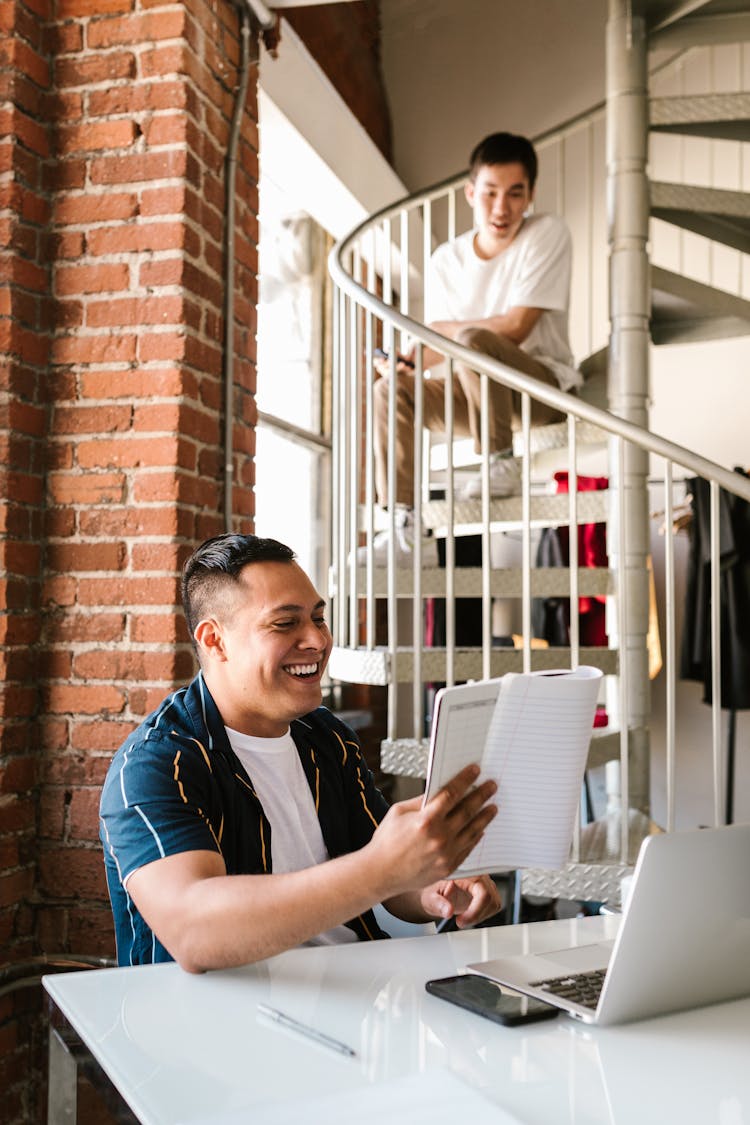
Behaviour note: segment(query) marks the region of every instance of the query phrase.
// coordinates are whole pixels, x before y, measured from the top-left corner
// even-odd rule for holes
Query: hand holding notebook
[[[478,845],[455,874],[460,876],[521,867],[560,868],[568,858],[602,673],[597,669],[583,665],[575,670],[518,674],[442,690],[436,698],[425,798],[426,802],[465,765],[478,761],[482,779],[493,778],[498,784],[497,803],[500,810]]]

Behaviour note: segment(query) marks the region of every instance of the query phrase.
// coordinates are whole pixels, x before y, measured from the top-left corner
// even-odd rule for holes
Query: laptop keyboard
[[[576,974],[572,974],[535,982],[532,987],[538,988],[592,1009],[596,1009],[606,973],[606,969],[601,969]]]

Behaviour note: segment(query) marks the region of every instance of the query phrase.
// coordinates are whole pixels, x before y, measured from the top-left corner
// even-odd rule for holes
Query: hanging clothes
[[[570,613],[569,598],[535,599],[533,610],[533,632],[547,640],[550,645],[566,647],[570,644],[569,635]],[[604,595],[579,597],[579,634],[581,646],[606,646],[608,642],[605,624],[605,611],[606,599]],[[606,522],[580,524],[578,528],[578,555],[580,567],[607,567]],[[537,552],[536,566],[569,566],[569,528],[563,526],[558,528],[546,528],[542,533]],[[577,476],[577,491],[595,491],[608,489],[608,478],[583,476]],[[568,493],[568,472],[562,471],[554,474],[557,493]]]
[[[720,611],[721,639],[721,707],[733,710],[750,709],[750,503],[721,489],[719,499]],[[700,477],[686,481],[695,516],[689,526],[690,542],[680,674],[682,678],[703,682],[705,703],[712,703],[711,660],[710,490],[710,484]],[[744,477],[749,475],[741,469],[737,469]]]

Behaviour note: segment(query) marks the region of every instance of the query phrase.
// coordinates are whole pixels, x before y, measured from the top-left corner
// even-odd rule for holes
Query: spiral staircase
[[[741,91],[670,94],[687,52],[711,52],[719,42],[750,42],[750,18],[746,4],[724,0],[688,3],[609,1],[607,102],[535,140],[541,163],[536,208],[564,214],[573,230],[575,263],[571,313],[572,335],[586,383],[578,397],[556,391],[439,336],[420,320],[427,263],[434,246],[470,225],[459,195],[466,173],[411,196],[372,216],[335,247],[329,264],[337,289],[333,441],[334,517],[331,581],[335,646],[329,668],[334,679],[387,687],[388,719],[380,757],[384,772],[424,778],[431,695],[426,686],[543,668],[593,664],[604,671],[609,725],[592,738],[589,766],[619,761],[621,800],[631,815],[619,817],[616,850],[593,859],[582,816],[569,864],[561,871],[524,871],[525,892],[617,902],[621,877],[631,869],[639,834],[649,830],[649,489],[663,492],[665,526],[671,528],[685,478],[700,477],[711,483],[711,677],[716,690],[721,677],[719,518],[720,490],[750,501],[750,481],[648,431],[649,347],[750,334],[750,302],[747,298],[750,198],[744,191],[690,183],[674,163],[673,138],[700,138],[710,148],[730,139],[750,155],[750,94]],[[385,568],[375,565],[371,541],[380,527],[395,530],[394,502],[382,513],[374,504],[373,443],[373,371],[365,359],[379,343],[393,356],[407,338],[416,342],[416,436],[414,505],[416,520],[440,542],[444,565],[424,568],[418,539],[412,566],[398,567],[393,549]],[[524,410],[515,448],[523,460],[522,495],[497,501],[489,496],[488,441],[478,461],[455,437],[448,409],[444,444],[430,442],[421,427],[422,350],[429,344],[475,370],[520,392]],[[571,613],[568,645],[540,648],[532,636],[532,598],[569,598],[572,607],[584,596],[606,600],[607,647],[582,645],[578,615]],[[672,535],[665,538],[666,815],[663,830],[674,829],[676,754],[675,562]],[[608,566],[580,567],[577,535],[570,535],[569,567],[534,567],[538,529],[606,523]],[[715,822],[725,820],[720,691],[713,691],[711,748]],[[691,249],[723,247],[720,277],[691,275]],[[481,636],[460,644],[463,598],[481,603]],[[529,421],[532,398],[562,411],[565,422],[535,429]],[[426,608],[445,605],[444,644],[425,643]],[[481,498],[460,500],[462,477],[470,471],[482,473]],[[581,493],[574,485],[584,473],[607,476],[609,488]],[[557,469],[568,472],[569,492],[552,494],[549,482]],[[497,646],[498,617],[516,638],[514,647]],[[478,548],[471,566],[457,566],[469,535]],[[648,180],[649,166],[666,168],[671,178]],[[565,191],[574,176],[579,188]]]

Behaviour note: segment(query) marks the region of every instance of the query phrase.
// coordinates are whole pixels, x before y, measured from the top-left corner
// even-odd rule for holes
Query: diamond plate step
[[[650,99],[649,108],[649,124],[652,131],[684,134],[733,140],[747,140],[750,117],[750,92],[713,94],[697,96],[675,96]]]
[[[614,862],[603,864],[568,863],[561,870],[527,869],[522,872],[522,892],[527,895],[565,899],[569,900],[602,902],[618,910],[621,905],[621,882],[624,876],[632,874],[633,866]]]
[[[659,267],[652,266],[651,273],[652,302],[651,335],[654,343],[658,345],[750,335],[750,301]]]
[[[429,755],[429,739],[398,738],[381,740],[380,763],[383,773],[425,780]],[[620,756],[620,731],[608,728],[598,728],[593,731],[586,768],[592,769]]]
[[[541,528],[568,524],[569,516],[569,500],[567,494],[544,493],[531,496],[531,528]],[[517,530],[522,527],[522,497],[514,497],[490,502],[490,526],[492,531]],[[577,501],[577,518],[579,524],[605,522],[608,517],[608,490],[579,493]],[[466,501],[454,500],[454,526],[457,534],[479,534],[482,529],[482,506],[480,498]],[[449,510],[447,500],[433,500],[422,506],[422,520],[424,527],[439,536],[446,534],[449,526]]]
[[[334,646],[328,666],[329,675],[336,680],[384,687],[390,683],[413,683],[415,676],[415,653],[412,647],[401,647],[392,655],[386,647],[376,647],[372,649]],[[459,682],[484,678],[482,649],[477,648],[456,648],[454,655],[454,681]],[[421,681],[439,683],[446,682],[447,654],[445,648],[429,648],[421,651]],[[550,670],[571,666],[570,648],[551,647],[531,650],[531,670]],[[618,654],[616,650],[602,647],[582,647],[579,651],[579,663],[600,668],[605,674],[614,675],[618,669]],[[523,672],[523,652],[519,649],[495,648],[491,651],[490,676],[494,678],[508,672]]]
[[[750,193],[680,184],[652,182],[650,186],[651,208],[652,216],[746,253],[750,252]],[[750,136],[750,121],[747,129]]]
[[[530,571],[532,597],[570,597],[570,568],[539,568]],[[613,572],[606,568],[578,568],[578,591],[581,596],[606,596],[615,593],[615,578]],[[493,598],[522,596],[522,568],[493,568],[490,573],[490,594]],[[454,571],[454,583],[453,592],[455,597],[480,597],[482,593],[482,569],[478,567],[457,567]],[[446,597],[446,568],[426,568],[421,571],[421,597]],[[414,594],[414,575],[412,567],[407,564],[396,571],[396,595],[400,598],[412,598]],[[373,568],[373,596],[386,597],[388,593],[388,576],[386,567]],[[366,597],[367,569],[361,566],[356,575],[358,597]]]
[[[568,426],[566,422],[548,424],[531,428],[529,446],[532,455],[554,449],[568,448]],[[609,435],[599,427],[585,421],[579,421],[577,425],[577,442],[580,446],[600,444],[607,441]],[[513,451],[516,456],[520,456],[524,451],[523,433],[516,431],[513,436]]]

